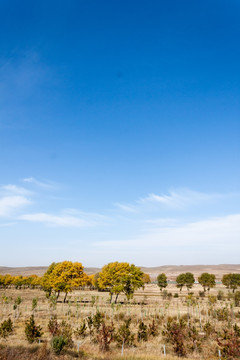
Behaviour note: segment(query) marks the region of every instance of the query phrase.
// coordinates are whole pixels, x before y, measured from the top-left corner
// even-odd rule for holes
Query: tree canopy
[[[122,292],[125,294],[128,300],[133,296],[135,290],[139,288],[144,286],[143,276],[143,272],[137,267],[133,264],[122,262],[123,263],[117,262],[113,262],[104,266],[99,274],[98,283],[100,289],[109,290],[111,298],[110,302],[114,293],[116,296],[115,302],[117,302],[118,295]]]
[[[188,272],[180,274],[179,274],[176,279],[177,287],[180,288],[180,292],[185,285],[189,291],[190,288],[191,289],[195,281],[194,276],[192,273]]]
[[[206,289],[208,290],[208,291],[216,285],[216,278],[214,274],[204,273],[203,272],[199,278],[198,276],[198,281],[203,287],[205,293]]]
[[[168,283],[167,282],[167,277],[165,273],[162,273],[158,275],[157,279],[157,283],[161,291],[162,291],[162,289],[167,287]]]
[[[222,280],[223,285],[224,285],[229,289],[233,290],[233,293],[240,285],[240,274],[232,273],[227,274],[223,275]]]
[[[54,290],[58,297],[61,291],[65,293],[64,303],[66,300],[67,294],[75,288],[85,286],[89,280],[88,276],[84,273],[82,264],[77,262],[72,263],[71,261],[65,261],[55,264],[56,263],[51,264],[44,276],[43,286],[45,286],[46,291]]]

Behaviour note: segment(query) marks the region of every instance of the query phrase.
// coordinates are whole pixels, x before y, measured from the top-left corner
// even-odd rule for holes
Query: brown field
[[[82,339],[73,335],[74,346],[66,351],[62,355],[56,356],[49,350],[50,336],[48,329],[48,321],[54,313],[59,320],[66,320],[75,330],[86,316],[95,314],[97,310],[103,313],[106,323],[114,322],[116,329],[122,322],[122,318],[131,317],[132,323],[131,328],[136,337],[138,326],[141,321],[148,325],[154,320],[157,322],[161,319],[163,327],[169,317],[175,317],[178,321],[185,313],[185,318],[194,323],[204,336],[202,329],[209,320],[219,331],[228,324],[239,323],[239,308],[232,307],[232,300],[219,300],[214,304],[210,304],[208,298],[198,298],[199,292],[203,288],[199,285],[195,284],[192,290],[192,300],[185,298],[189,295],[185,289],[181,292],[172,284],[168,285],[167,292],[173,294],[178,293],[179,297],[173,297],[164,299],[156,284],[148,284],[144,290],[136,292],[130,303],[126,303],[124,296],[119,296],[119,303],[111,305],[107,302],[109,297],[108,292],[101,292],[86,290],[78,290],[68,295],[68,303],[62,303],[63,295],[59,299],[55,308],[51,306],[43,291],[36,289],[21,289],[17,290],[13,288],[0,289],[0,312],[1,322],[11,316],[14,324],[14,333],[7,338],[1,340],[0,351],[0,359],[60,359],[72,359],[76,358],[91,359],[99,359],[154,360],[158,359],[173,360],[179,358],[174,355],[173,346],[164,339],[160,330],[159,335],[146,342],[137,342],[135,347],[124,348],[123,356],[120,349],[114,342],[110,344],[110,352],[104,353],[100,352],[98,346],[89,335]],[[29,319],[32,312],[32,298],[38,298],[38,304],[34,314],[37,325],[41,325],[44,333],[41,339],[41,344],[28,345],[24,332],[25,321]],[[201,347],[188,354],[187,359],[219,359],[217,342],[209,338],[205,340]],[[219,321],[213,316],[218,308],[229,308],[228,320],[224,321]],[[227,295],[227,290],[221,285],[217,285],[217,287],[211,290],[209,294],[216,295],[220,289]],[[17,310],[13,309],[14,300],[19,296],[23,299]],[[166,345],[166,357],[163,353],[163,345]]]
[[[196,279],[202,272],[208,272],[216,275],[216,279],[220,280],[224,274],[229,273],[240,273],[240,264],[221,264],[219,265],[170,265],[154,267],[141,267],[142,271],[150,275],[153,280],[161,273],[166,273],[169,279],[174,280],[181,272],[192,272]],[[9,274],[14,276],[18,275],[27,276],[34,274],[41,276],[44,274],[48,267],[44,266],[32,267],[6,267],[0,266],[0,274],[4,275]],[[95,267],[85,267],[84,270],[88,275],[94,274],[100,271],[102,269]]]

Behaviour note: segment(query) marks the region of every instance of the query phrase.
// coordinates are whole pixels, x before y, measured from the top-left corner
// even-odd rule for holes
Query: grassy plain
[[[159,325],[159,334],[155,337],[149,337],[148,341],[135,341],[135,346],[129,347],[124,347],[122,355],[122,348],[117,346],[113,341],[110,345],[110,351],[106,353],[100,352],[98,344],[94,342],[92,337],[88,335],[83,338],[78,338],[73,334],[74,345],[57,358],[62,359],[72,359],[77,357],[87,359],[137,359],[153,360],[158,359],[173,360],[178,358],[174,352],[173,345],[162,336],[162,330],[170,317],[177,321],[184,316],[186,323],[191,322],[198,330],[202,337],[206,337],[203,329],[205,324],[210,322],[214,328],[220,331],[226,326],[230,326],[235,323],[239,324],[239,308],[232,306],[232,299],[227,299],[227,291],[221,284],[209,292],[216,297],[220,289],[225,295],[225,299],[211,303],[207,296],[203,298],[199,297],[199,292],[203,288],[199,285],[195,285],[191,291],[193,295],[189,296],[186,290],[180,292],[174,284],[170,284],[167,289],[173,296],[163,296],[156,284],[149,284],[143,290],[137,291],[130,303],[126,303],[124,296],[120,296],[117,304],[110,305],[108,301],[109,297],[108,293],[86,290],[82,291],[78,290],[68,295],[67,303],[63,304],[63,296],[59,298],[56,306],[51,306],[43,291],[36,289],[0,289],[0,313],[1,321],[12,318],[14,326],[14,333],[7,338],[1,340],[0,351],[0,359],[55,359],[56,356],[49,351],[50,335],[48,331],[48,323],[51,316],[56,315],[58,320],[65,320],[75,329],[79,327],[83,320],[90,316],[94,316],[98,310],[104,314],[104,319],[107,324],[114,323],[114,327],[118,328],[124,319],[131,318],[131,330],[134,334],[136,339],[140,321],[149,326],[153,320]],[[41,326],[44,333],[39,344],[28,345],[24,331],[25,321],[29,319],[32,313],[32,299],[37,297],[37,306],[34,312],[36,324]],[[209,337],[200,345],[187,354],[187,359],[219,359],[217,342]],[[227,317],[222,320],[216,316],[217,310],[222,308],[227,309]],[[21,297],[22,302],[16,309],[12,308],[17,297]],[[164,346],[165,345],[166,355],[164,355]],[[178,298],[173,295],[178,293]]]

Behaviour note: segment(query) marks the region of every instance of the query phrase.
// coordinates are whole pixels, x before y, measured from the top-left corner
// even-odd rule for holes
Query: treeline
[[[113,262],[104,266],[100,272],[90,276],[85,273],[83,265],[78,262],[65,261],[58,263],[52,263],[41,278],[36,275],[22,276],[0,275],[0,287],[5,288],[14,286],[16,289],[23,288],[40,288],[45,291],[47,297],[54,296],[57,300],[61,293],[65,293],[64,302],[66,301],[67,295],[75,289],[82,289],[87,287],[91,289],[95,289],[99,291],[108,291],[110,294],[110,302],[117,301],[119,294],[123,293],[129,301],[132,298],[135,291],[140,288],[144,288],[145,284],[151,282],[149,275],[142,272],[140,268],[132,264],[124,262]],[[185,287],[189,290],[193,287],[196,282],[193,273],[187,272],[178,275],[176,279],[176,286],[181,290]],[[231,274],[225,274],[222,278],[222,282],[226,287],[234,292],[240,285],[240,274]],[[198,283],[202,285],[204,292],[216,286],[216,278],[214,274],[204,273],[198,277]],[[157,281],[160,290],[165,289],[169,284],[166,274],[158,274]]]
[[[23,276],[14,276],[7,274],[5,275],[0,275],[0,287],[3,288],[7,288],[11,286],[13,286],[17,289],[26,288],[33,288],[40,287],[41,285],[42,277],[38,277],[37,275]]]

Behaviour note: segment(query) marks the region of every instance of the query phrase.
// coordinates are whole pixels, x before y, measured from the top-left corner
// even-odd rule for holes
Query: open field
[[[207,272],[215,274],[217,280],[220,280],[224,274],[229,273],[240,273],[240,264],[221,264],[219,265],[171,265],[152,267],[146,267],[142,266],[140,267],[143,272],[149,274],[153,280],[155,279],[159,273],[165,273],[168,275],[168,279],[174,279],[181,273],[185,272],[189,272],[193,273],[196,279],[202,272]],[[34,274],[38,276],[42,276],[46,271],[48,267],[47,266],[29,267],[6,267],[0,266],[0,274],[4,275],[9,274],[14,276],[18,275],[27,276]],[[102,270],[96,267],[84,267],[84,271],[89,275],[94,274]]]
[[[63,303],[63,296],[61,296],[56,304],[52,303],[45,297],[45,293],[38,289],[0,289],[0,311],[1,321],[6,320],[10,317],[13,321],[14,333],[7,338],[1,340],[0,353],[0,359],[56,359],[49,349],[51,336],[48,330],[48,324],[51,317],[56,316],[59,321],[65,320],[75,331],[89,316],[93,317],[98,312],[102,313],[103,319],[109,326],[112,322],[116,331],[123,324],[126,319],[131,318],[131,324],[130,329],[134,336],[134,344],[130,346],[120,347],[114,341],[110,345],[110,351],[105,353],[99,352],[99,345],[96,340],[97,331],[90,335],[87,328],[85,336],[78,336],[73,332],[73,346],[57,357],[61,359],[71,359],[77,357],[88,359],[138,359],[153,360],[162,358],[168,360],[177,359],[173,345],[162,332],[167,326],[169,319],[178,323],[184,320],[186,332],[191,333],[190,340],[186,345],[186,354],[188,359],[219,359],[218,352],[220,348],[216,339],[221,336],[223,329],[231,329],[234,324],[240,325],[240,308],[234,306],[233,301],[226,296],[228,292],[221,284],[210,290],[211,297],[199,297],[199,292],[203,288],[199,285],[194,285],[190,295],[184,289],[181,293],[172,283],[168,287],[167,293],[161,293],[156,284],[149,284],[142,290],[137,291],[129,304],[123,296],[119,296],[118,304],[109,304],[109,293],[86,290],[78,290],[68,295],[68,303]],[[41,326],[44,333],[41,338],[41,344],[29,345],[26,340],[24,331],[25,321],[29,319],[33,312],[36,324]],[[148,341],[137,340],[139,325],[142,321],[149,328],[154,321],[157,328],[157,336],[148,336]],[[37,297],[37,308],[32,312],[32,299]],[[21,303],[14,310],[13,306],[17,297],[21,297]],[[217,300],[219,291],[224,291],[223,299]],[[206,324],[210,324],[212,332],[208,333]],[[231,357],[222,357],[222,359],[234,359]],[[165,346],[166,356],[164,356],[164,347]],[[179,295],[170,296],[169,293]],[[198,334],[194,334],[195,328]]]

